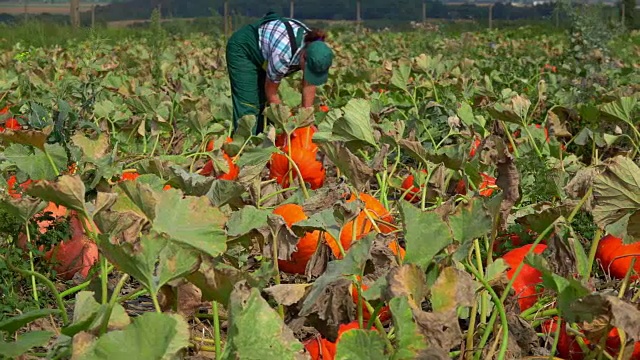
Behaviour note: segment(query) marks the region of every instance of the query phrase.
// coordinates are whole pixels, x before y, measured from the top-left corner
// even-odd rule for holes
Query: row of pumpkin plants
[[[351,193],[346,202],[358,200],[364,201],[364,209],[341,229],[339,240],[332,237],[329,233],[316,230],[304,234],[300,239],[290,259],[277,261],[278,270],[294,274],[304,274],[308,263],[323,238],[337,260],[343,258],[354,242],[373,232],[386,234],[393,233],[397,228],[396,222],[388,209],[376,198],[366,193]],[[326,170],[319,158],[318,147],[313,140],[316,126],[307,126],[296,129],[289,134],[280,134],[275,140],[275,145],[281,150],[272,154],[268,166],[270,176],[283,188],[288,188],[296,182],[308,184],[313,191],[321,188],[325,182]],[[55,271],[64,279],[70,280],[78,271],[83,277],[89,276],[89,270],[97,263],[99,256],[98,245],[87,235],[87,229],[95,228],[92,224],[83,223],[84,219],[75,211],[50,201],[43,212],[50,212],[57,221],[71,220],[72,237],[47,250],[41,245],[40,251],[46,250],[45,259],[53,262]],[[634,262],[633,257],[625,256],[639,251],[637,244],[625,245],[622,240],[608,234],[599,242],[596,258],[612,277],[623,279]],[[541,272],[526,264],[512,282],[521,311],[525,311],[535,305],[541,293],[537,287],[542,281]],[[547,247],[543,243],[535,246],[520,244],[517,236],[506,236],[515,248],[501,256],[511,269],[506,274],[511,281],[516,270],[522,263],[527,253],[541,254]],[[237,158],[229,156],[222,151],[226,166],[219,167],[210,159],[198,173],[204,176],[212,176],[222,180],[234,181],[239,177],[240,169],[236,163]],[[336,352],[336,343],[323,338],[313,338],[305,342],[305,347],[314,359],[332,359]],[[559,333],[558,352],[563,358],[578,359],[584,357],[584,349],[563,328]],[[285,204],[274,207],[273,213],[281,216],[289,227],[308,218],[300,204]],[[417,181],[411,173],[402,178],[402,188],[405,201],[417,202],[423,189],[423,181]],[[21,191],[27,189],[35,179],[18,184],[15,175],[8,178],[7,194],[16,199],[22,198]],[[490,197],[496,189],[496,179],[483,173],[479,193],[482,197]],[[608,352],[615,356],[620,347],[617,329],[613,328],[606,343]],[[11,135],[24,130],[13,117],[5,121],[2,132]],[[405,252],[397,240],[389,243],[389,247],[402,264]],[[542,329],[549,333],[556,333],[554,319],[542,323]],[[119,181],[135,181],[139,176],[137,172],[125,172]],[[379,319],[384,322],[390,320],[389,309],[385,306],[379,313]],[[30,235],[21,234],[16,245],[25,249]],[[466,195],[467,184],[462,180],[456,185],[456,193]],[[340,334],[358,326],[358,321],[340,326]],[[38,230],[44,234],[51,225],[50,221],[40,221]],[[469,156],[474,157],[480,142],[478,138],[471,146]],[[635,347],[632,358],[640,358],[640,342]],[[213,151],[215,142],[211,140],[206,151]],[[355,303],[359,297],[356,291],[351,291]],[[71,166],[67,172],[72,175],[76,169]],[[363,316],[368,319],[369,313],[365,307]],[[640,273],[640,263],[635,265],[635,271]],[[362,290],[366,290],[366,284],[359,284]],[[165,190],[171,189],[171,185],[164,185]],[[234,141],[230,137],[227,142]]]

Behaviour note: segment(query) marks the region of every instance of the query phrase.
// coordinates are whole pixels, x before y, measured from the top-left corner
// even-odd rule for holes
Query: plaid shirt
[[[266,73],[268,78],[275,83],[279,83],[285,76],[294,71],[299,70],[300,62],[300,52],[304,45],[300,47],[292,59],[291,52],[291,45],[285,24],[279,20],[274,20],[262,25],[259,29],[259,39],[260,49],[264,58],[266,59]],[[291,26],[295,35],[301,26],[294,21],[290,21]],[[307,31],[309,29],[304,27]]]

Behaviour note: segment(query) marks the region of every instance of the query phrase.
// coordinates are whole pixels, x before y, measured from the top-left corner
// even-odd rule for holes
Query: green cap
[[[331,67],[333,58],[333,52],[324,41],[315,41],[306,46],[306,56],[304,74],[305,80],[312,85],[319,86],[327,82],[329,68]]]

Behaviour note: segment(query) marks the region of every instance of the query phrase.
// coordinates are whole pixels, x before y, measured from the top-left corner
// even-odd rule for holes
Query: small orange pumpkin
[[[420,188],[413,186],[414,180],[414,175],[410,174],[405,178],[402,184],[403,193],[409,189],[411,189],[405,196],[405,200],[415,203],[421,199],[420,193],[423,187]],[[421,172],[427,175],[427,171],[423,169]]]
[[[631,280],[635,280],[639,278],[640,270],[640,242],[629,244],[623,244],[622,239],[613,236],[609,234],[601,239],[596,250],[596,259],[600,261],[601,265],[605,272],[614,278],[623,279],[631,265],[632,259],[636,256],[636,262],[634,268],[635,274],[632,273]]]
[[[291,255],[291,259],[289,261],[283,260],[278,260],[278,265],[279,269],[285,272],[290,273],[304,274],[306,269],[307,264],[315,252],[319,242],[320,231],[316,230],[315,231],[306,233],[299,241],[297,244],[297,250]],[[273,213],[283,217],[288,227],[290,227],[297,222],[305,220],[308,218],[300,205],[294,204],[285,204],[274,209]]]

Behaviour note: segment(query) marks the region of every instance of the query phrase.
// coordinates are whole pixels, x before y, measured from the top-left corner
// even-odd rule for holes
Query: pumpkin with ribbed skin
[[[352,220],[345,224],[340,235],[340,242],[345,252],[350,248],[353,240],[353,231],[355,225],[355,241],[359,240],[375,229],[365,213],[361,211],[354,220]],[[365,208],[374,220],[381,220],[389,223],[393,223],[393,218],[389,212],[377,199],[370,195],[365,193],[360,193],[359,197],[365,204]],[[340,259],[342,256],[338,245],[334,238],[327,234],[326,235],[327,242],[335,257]],[[394,229],[384,224],[378,223],[378,227],[382,233],[391,233]],[[352,193],[346,202],[352,202],[356,200],[356,196]]]
[[[315,230],[315,231],[307,233],[301,238],[297,244],[297,249],[291,256],[291,260],[278,260],[278,265],[279,269],[285,272],[290,273],[304,274],[306,269],[307,264],[315,252],[319,242],[320,231]],[[285,204],[276,208],[273,213],[283,217],[288,227],[300,221],[305,220],[308,218],[300,205],[294,204]]]
[[[520,308],[520,311],[524,311],[535,304],[539,295],[536,291],[536,285],[542,282],[542,275],[540,271],[526,264],[525,264],[513,284],[513,288],[515,291]],[[532,244],[530,244],[511,250],[504,255],[503,259],[510,267],[506,274],[510,281],[513,277],[518,266],[522,263]],[[540,254],[546,249],[547,245],[539,244],[534,249],[533,254]]]
[[[6,129],[10,130],[14,130],[14,131],[22,129],[18,121],[14,118],[11,118],[7,120],[6,121],[3,128],[3,126],[0,126],[0,132],[2,132],[6,130]]]
[[[287,144],[286,135],[275,142],[285,154],[289,154],[289,148],[291,148],[291,155],[292,161],[296,164],[305,183],[309,183],[313,190],[323,187],[326,171],[322,163],[316,159],[318,149],[312,140],[313,134],[317,131],[313,127],[297,128],[291,136],[291,144]],[[284,188],[289,187],[290,173],[293,177],[295,182],[298,178],[298,174],[292,166],[285,155],[278,153],[274,153],[271,158],[269,166],[270,172],[270,178],[275,178],[278,183]]]
[[[607,235],[600,240],[596,253],[596,258],[600,263],[605,273],[614,278],[623,279],[631,265],[632,259],[636,256],[636,262],[634,268],[635,274],[632,272],[631,280],[639,279],[640,270],[640,242],[629,244],[623,244],[622,239],[615,237],[612,235]]]
[[[235,163],[233,159],[223,151],[223,157],[227,163],[229,168],[229,172],[218,174],[217,179],[233,181],[236,180],[239,174],[239,167]],[[206,176],[210,176],[213,174],[214,168],[213,162],[210,158],[205,164],[201,170],[199,175]],[[214,143],[212,139],[207,145],[207,151],[213,151]],[[225,142],[230,143],[232,142],[232,138],[228,137]]]
[[[308,150],[314,152],[318,151],[317,145],[312,141],[313,135],[317,132],[317,128],[314,125],[306,127],[300,128],[295,129],[291,135],[291,142],[294,148],[299,148]],[[282,148],[288,144],[286,133],[280,133],[276,138],[275,144],[277,147]]]

